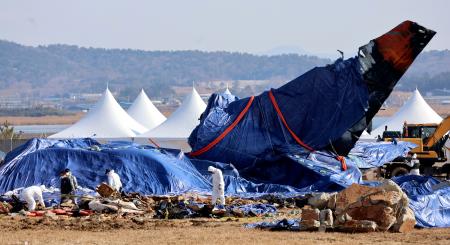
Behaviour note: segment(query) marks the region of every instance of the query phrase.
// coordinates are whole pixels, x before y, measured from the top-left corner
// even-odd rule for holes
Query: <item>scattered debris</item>
[[[392,180],[384,180],[378,187],[373,187],[354,184],[339,193],[325,194],[313,194],[307,202],[313,206],[303,206],[298,230],[303,231],[324,231],[328,230],[348,232],[368,232],[381,231],[408,232],[413,230],[416,223],[414,214],[408,206],[408,199],[405,193]],[[263,226],[258,225],[254,227],[261,227],[268,228],[267,223]],[[278,222],[269,223],[277,227]],[[323,209],[319,211],[318,207]]]

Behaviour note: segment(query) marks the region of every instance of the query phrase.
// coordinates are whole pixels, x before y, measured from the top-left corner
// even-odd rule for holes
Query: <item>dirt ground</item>
[[[243,228],[243,224],[256,221],[253,219],[200,219],[178,220],[158,220],[150,219],[138,222],[127,219],[105,219],[100,217],[82,218],[70,218],[56,221],[52,221],[47,218],[38,218],[18,219],[5,216],[0,219],[1,244],[239,244],[353,244],[404,244],[408,243],[427,244],[450,244],[450,229],[417,229],[410,233],[404,234],[385,232],[354,234],[330,232],[323,233],[315,232],[277,232]]]

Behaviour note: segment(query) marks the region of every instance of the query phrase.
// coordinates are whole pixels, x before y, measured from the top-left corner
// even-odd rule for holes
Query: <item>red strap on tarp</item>
[[[254,96],[253,96],[251,97],[250,97],[248,102],[246,106],[240,113],[238,116],[231,125],[226,128],[220,135],[207,145],[204,147],[196,151],[188,153],[191,156],[197,156],[202,154],[208,151],[221,141],[224,138],[233,130],[242,119],[248,111],[252,104],[254,100]]]
[[[156,148],[160,148],[159,144],[158,144],[153,140],[150,138],[147,139],[152,143],[152,144],[156,146]]]
[[[273,106],[277,113],[280,119],[286,128],[297,143],[308,150],[312,152],[315,152],[315,150],[302,141],[291,129],[287,123],[287,122],[284,117],[273,94],[272,90],[270,90],[268,94]],[[344,171],[347,170],[347,166],[345,160],[345,158],[341,156],[337,156],[336,159],[341,162],[341,166]]]
[[[272,90],[270,90],[269,93],[269,97],[280,119],[286,128],[297,143],[308,150],[312,152],[316,151],[315,150],[302,141],[291,129],[287,123],[277,103],[273,94]]]
[[[336,159],[341,162],[341,167],[343,171],[346,171],[347,169],[346,161],[344,157],[342,156],[337,156]]]

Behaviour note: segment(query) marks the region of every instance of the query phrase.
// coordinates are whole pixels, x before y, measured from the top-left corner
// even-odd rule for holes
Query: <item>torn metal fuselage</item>
[[[347,155],[380,108],[384,102],[388,97],[397,83],[415,59],[437,32],[427,29],[412,21],[405,21],[385,34],[371,41],[366,45],[359,48],[358,56],[358,60],[360,64],[361,73],[369,91],[368,109],[364,116],[338,139],[331,142],[327,148],[336,152],[340,155]]]

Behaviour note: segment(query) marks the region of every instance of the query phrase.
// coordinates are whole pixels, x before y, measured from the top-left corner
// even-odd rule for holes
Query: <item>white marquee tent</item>
[[[206,108],[206,105],[194,87],[191,92],[185,98],[183,102],[178,109],[171,114],[167,120],[157,127],[136,137],[140,138],[157,138],[176,139],[180,139],[187,138],[195,127],[199,124],[199,118]]]
[[[53,135],[49,136],[49,138],[83,138],[85,137],[110,139],[119,138],[125,138],[134,137],[138,134],[145,132],[147,129],[128,115],[126,111],[118,104],[111,93],[108,88],[107,88],[101,98],[87,114],[80,120],[71,126]]]
[[[143,90],[141,92],[127,111],[130,116],[138,122],[149,130],[154,128],[162,123],[166,120],[166,117],[156,108]]]
[[[379,135],[381,136],[384,130],[386,125],[387,125],[389,131],[401,131],[405,121],[408,123],[441,123],[442,119],[427,103],[423,98],[418,90],[416,89],[411,97],[405,103],[399,110],[396,114],[389,118],[377,128],[370,133],[372,134],[361,136],[367,138],[365,137],[373,138]]]

